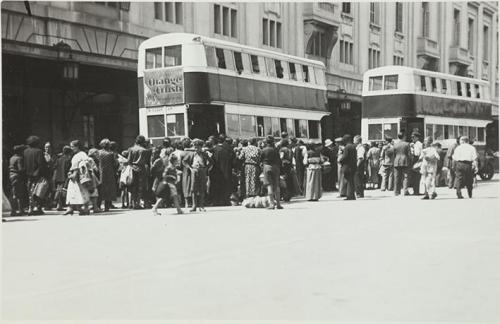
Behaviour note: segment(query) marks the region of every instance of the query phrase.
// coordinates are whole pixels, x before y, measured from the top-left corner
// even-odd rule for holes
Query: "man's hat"
[[[342,142],[343,138],[342,140],[342,137],[339,137],[335,139],[335,142]]]
[[[413,137],[421,137],[421,135],[418,131],[414,131],[411,135]]]
[[[328,147],[332,145],[333,143],[330,139],[326,139],[324,145],[326,147]]]

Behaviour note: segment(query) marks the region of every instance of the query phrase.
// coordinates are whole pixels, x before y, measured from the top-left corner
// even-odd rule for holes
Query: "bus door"
[[[401,117],[400,128],[400,132],[404,133],[407,141],[411,141],[411,134],[416,131],[423,135],[424,133],[424,119],[422,118],[410,117],[403,117],[402,119]]]
[[[205,140],[210,136],[225,133],[224,107],[215,105],[190,105],[188,109],[188,116],[189,138],[197,138]]]

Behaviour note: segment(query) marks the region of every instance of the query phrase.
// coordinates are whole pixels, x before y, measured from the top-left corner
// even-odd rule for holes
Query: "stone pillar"
[[[357,4],[357,20],[355,17],[355,23],[357,26],[358,35],[357,42],[355,38],[355,46],[357,45],[358,47],[355,52],[357,52],[357,56],[356,61],[359,66],[359,71],[361,74],[368,70],[368,50],[370,46],[369,41],[370,29],[369,2],[361,2]]]
[[[477,25],[477,44],[476,42],[477,50],[477,57],[476,59],[478,63],[477,67],[477,77],[481,79],[482,78],[483,68],[483,46],[484,38],[483,40],[484,14],[484,4],[480,3],[480,5],[478,9],[477,22],[476,27]]]

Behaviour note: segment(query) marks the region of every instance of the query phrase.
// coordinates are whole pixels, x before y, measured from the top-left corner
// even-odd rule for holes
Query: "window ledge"
[[[354,18],[353,17],[350,13],[343,13],[342,11],[341,15],[342,19],[346,21],[347,22],[353,22]]]
[[[381,31],[381,26],[375,23],[370,22],[370,28],[372,31],[379,32]]]
[[[400,40],[402,40],[406,37],[405,36],[402,32],[397,31],[396,30],[394,34],[395,38],[396,38]]]

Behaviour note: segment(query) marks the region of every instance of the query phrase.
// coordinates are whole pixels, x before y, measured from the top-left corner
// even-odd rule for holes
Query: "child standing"
[[[177,210],[177,214],[184,214],[180,207],[179,198],[177,192],[176,184],[178,181],[178,177],[176,165],[178,160],[177,155],[171,154],[169,158],[168,165],[165,169],[163,173],[162,180],[158,185],[156,189],[155,193],[157,200],[155,204],[152,209],[153,215],[158,216],[162,215],[158,212],[158,208],[162,203],[163,201],[170,198],[173,202],[174,206]]]

